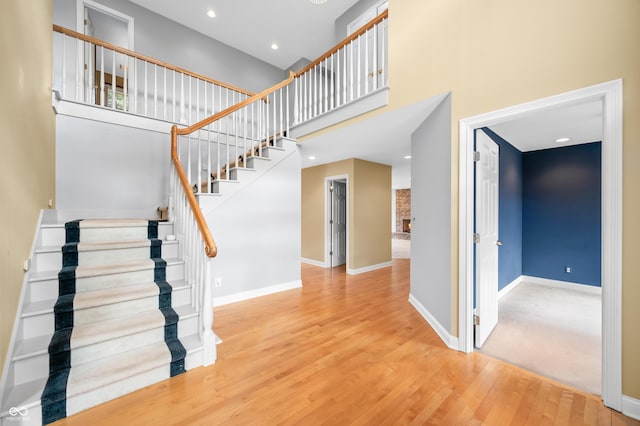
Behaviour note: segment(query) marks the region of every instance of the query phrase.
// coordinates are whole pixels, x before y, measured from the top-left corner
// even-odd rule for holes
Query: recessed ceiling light
[[[557,143],[562,143],[570,141],[571,139],[567,137],[561,137],[563,138],[559,138],[554,141]]]
[[[275,43],[274,42],[271,46],[271,48],[274,50],[276,50],[280,47]]]
[[[308,159],[310,160],[314,160],[317,158],[314,156],[309,156]]]
[[[318,5],[320,4],[324,4],[328,1],[326,0],[309,0],[310,3]]]
[[[407,155],[402,158],[406,159],[411,159],[412,158],[411,155]]]
[[[207,15],[207,16],[211,18],[215,18],[216,17],[216,13],[212,10],[210,10],[206,13]]]

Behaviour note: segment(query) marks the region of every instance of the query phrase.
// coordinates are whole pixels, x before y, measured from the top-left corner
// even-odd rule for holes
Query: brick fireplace
[[[395,230],[394,237],[408,239],[410,238],[411,222],[411,189],[399,189],[395,191],[396,205]]]

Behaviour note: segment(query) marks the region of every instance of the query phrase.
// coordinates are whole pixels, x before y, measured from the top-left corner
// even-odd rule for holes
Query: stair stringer
[[[16,341],[20,331],[21,321],[26,297],[29,290],[28,284],[32,268],[29,268],[24,275],[20,294],[11,336],[3,367],[2,374],[0,378],[0,415],[1,425],[4,425],[4,421],[1,415],[10,391],[9,384],[14,382],[14,374],[12,358],[15,351]],[[30,263],[34,256],[35,250],[41,240],[41,234],[42,224],[47,211],[41,210],[38,218],[32,243],[27,262]]]
[[[216,209],[221,205],[225,203],[237,194],[241,192],[262,176],[281,162],[292,155],[299,153],[299,145],[296,140],[288,138],[277,138],[276,147],[267,147],[263,149],[268,153],[268,157],[248,157],[247,162],[253,162],[253,168],[241,169],[232,169],[231,174],[235,170],[240,175],[237,179],[228,181],[222,180],[218,181],[221,186],[220,192],[211,194],[203,193],[197,195],[198,201],[203,213],[205,216]]]

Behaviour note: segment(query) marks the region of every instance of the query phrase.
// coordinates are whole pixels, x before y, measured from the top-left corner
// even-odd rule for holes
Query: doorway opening
[[[129,81],[130,64],[125,55],[87,43],[83,43],[83,59],[77,64],[81,68],[78,75],[83,75],[84,81],[84,93],[85,101],[104,106],[112,107],[115,102],[115,109],[128,110],[127,92],[124,87],[125,82]],[[91,0],[77,0],[77,31],[81,33],[116,46],[134,51],[134,18]]]
[[[528,117],[476,131],[476,151],[481,153],[476,165],[476,176],[485,176],[487,144],[493,145],[498,156],[495,169],[500,171],[496,180],[476,178],[476,233],[479,237],[474,247],[476,254],[475,307],[479,320],[475,326],[475,347],[483,353],[596,395],[601,395],[601,179],[602,103],[598,101]],[[528,143],[543,138],[540,134],[528,139],[536,127],[572,137],[562,146],[552,140],[552,144]],[[497,186],[497,199],[482,193]],[[562,126],[554,126],[548,119],[562,118]],[[487,208],[487,200],[492,200],[495,206]],[[496,232],[485,229],[489,224]]]
[[[325,223],[325,266],[331,268],[345,264],[348,270],[348,212],[349,208],[348,197],[348,175],[325,177],[326,198]]]
[[[622,410],[621,321],[622,223],[622,80],[616,80],[605,83],[461,120],[460,129],[459,255],[459,350],[466,352],[473,352],[473,236],[474,225],[473,142],[475,129],[490,126],[557,107],[599,100],[602,102],[603,120],[602,157],[602,270],[601,274],[602,294],[602,398],[605,405],[617,410]]]

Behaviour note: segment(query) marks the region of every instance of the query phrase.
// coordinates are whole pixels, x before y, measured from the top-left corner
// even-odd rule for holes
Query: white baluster
[[[290,131],[290,109],[289,102],[290,104],[289,95],[289,85],[287,85],[286,88],[286,136],[289,137]]]
[[[373,71],[373,91],[377,90],[378,86],[378,51],[377,53],[378,47],[378,25],[373,26],[373,63],[372,67]]]
[[[101,60],[100,81],[100,89],[101,93],[100,98],[100,104],[101,106],[105,106],[105,99],[106,95],[105,86],[104,63],[104,48],[105,47],[101,46]]]
[[[144,115],[148,117],[148,64],[145,60],[144,63]]]
[[[362,35],[357,38],[357,70],[356,74],[357,78],[357,98],[360,98],[361,94],[361,84],[362,86],[361,79],[362,75],[361,64],[362,60],[361,59],[361,47]]]
[[[193,78],[189,76],[188,77],[188,85],[189,97],[188,95],[189,103],[188,107],[189,115],[189,119],[187,124],[191,125],[192,124],[194,123],[192,116],[193,109],[192,92],[192,82]]]
[[[293,121],[294,125],[298,123],[299,121],[299,89],[298,87],[300,82],[298,77],[296,77],[294,81],[294,114]]]
[[[62,83],[61,93],[63,99],[66,99],[66,77],[67,79],[66,70],[66,35],[62,34],[62,78],[61,76]]]
[[[367,30],[363,36],[365,41],[364,57],[365,61],[364,68],[364,74],[366,74],[367,75],[363,75],[364,81],[364,91],[366,95],[368,93],[369,85],[368,79],[369,71],[369,50],[368,43],[369,45],[368,39],[369,41],[368,33],[369,35],[369,30]]]
[[[212,364],[216,361],[217,355],[217,350],[216,346],[215,335],[212,330],[213,324],[213,307],[212,286],[211,259],[207,259],[205,269],[206,271],[204,283],[204,301],[202,309],[203,333],[202,337],[203,345],[203,366],[207,366]]]
[[[163,120],[167,121],[167,68],[163,68]]]
[[[328,112],[328,88],[329,84],[328,63],[328,59],[325,59],[324,64],[325,62],[324,73],[325,76],[324,81],[324,112]]]
[[[138,106],[138,71],[137,73],[138,67],[137,69],[138,60],[134,58],[134,97],[133,95],[134,101],[134,113],[138,112],[137,108]]]

